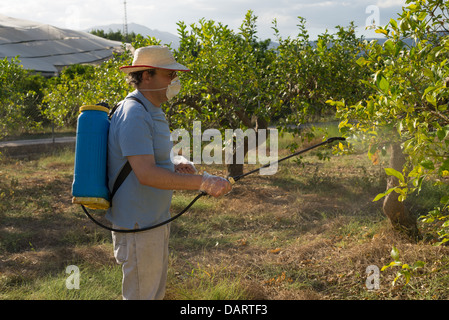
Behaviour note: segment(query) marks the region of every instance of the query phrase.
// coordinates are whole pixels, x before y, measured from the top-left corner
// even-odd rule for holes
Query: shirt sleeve
[[[152,128],[152,122],[149,114],[144,107],[137,103],[133,103],[125,108],[119,131],[118,140],[123,156],[144,155],[149,154],[154,155]]]

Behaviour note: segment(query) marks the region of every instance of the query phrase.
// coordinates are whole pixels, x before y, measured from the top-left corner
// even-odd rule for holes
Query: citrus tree
[[[181,93],[163,107],[172,129],[184,128],[191,131],[194,121],[201,121],[203,131],[210,128],[222,130],[229,129],[254,129],[257,139],[259,130],[274,126],[282,130],[295,129],[302,123],[326,116],[331,117],[335,114],[335,108],[325,103],[329,99],[344,98],[351,101],[363,96],[367,87],[358,80],[366,77],[365,69],[355,62],[362,49],[360,39],[355,38],[354,25],[350,25],[347,29],[338,26],[337,33],[321,35],[316,43],[309,40],[304,19],[299,18],[299,37],[282,39],[274,20],[273,28],[277,43],[259,39],[257,33],[257,17],[248,10],[239,29],[235,31],[219,22],[202,19],[188,27],[182,22],[177,23],[181,46],[174,53],[177,61],[189,67],[193,72],[179,73],[183,87]],[[104,101],[112,104],[123,99],[130,88],[126,85],[124,75],[119,70],[119,66],[131,63],[132,57],[128,51],[124,54],[95,67],[70,67],[64,70],[45,98],[47,115],[60,123],[75,124],[79,106]],[[133,44],[134,49],[160,43],[157,39],[137,35]],[[242,164],[228,165],[228,174],[232,176],[242,173]]]
[[[280,99],[276,100],[278,110],[281,110],[283,116],[281,119],[283,128],[313,120],[318,121],[325,117],[333,119],[335,115],[335,109],[325,102],[330,99],[335,100],[344,99],[350,102],[355,102],[364,97],[370,92],[370,88],[361,81],[368,78],[369,74],[364,67],[356,63],[358,57],[364,49],[362,38],[357,38],[355,34],[355,27],[352,22],[347,28],[338,26],[335,34],[326,33],[319,35],[317,41],[311,42],[305,25],[305,19],[299,17],[299,32],[297,37],[283,39],[280,35],[275,22],[273,27],[278,44],[273,76],[279,84],[276,91]]]
[[[449,6],[448,1],[438,0],[425,0],[413,1],[407,0],[407,5],[397,19],[391,19],[388,25],[375,31],[387,37],[386,42],[382,45],[375,41],[367,45],[366,54],[358,60],[358,64],[370,70],[372,77],[366,83],[376,92],[354,104],[343,100],[330,102],[337,107],[338,115],[342,120],[340,127],[346,135],[363,132],[371,144],[369,156],[391,145],[393,154],[391,168],[386,169],[386,173],[390,176],[387,191],[377,196],[375,200],[384,199],[384,210],[395,227],[406,230],[410,234],[416,236],[416,214],[408,212],[403,203],[409,194],[420,191],[424,180],[430,178],[440,184],[448,184],[449,170],[449,133],[448,98],[449,70],[448,66],[449,48],[448,28]],[[449,196],[441,198],[441,204],[429,219],[447,219]],[[447,239],[445,231],[442,236]]]
[[[116,55],[111,59],[102,63],[98,66],[84,65],[74,65],[63,69],[59,77],[52,79],[52,82],[46,90],[44,99],[45,107],[42,111],[45,116],[61,126],[75,126],[79,112],[79,108],[84,105],[96,104],[100,102],[104,102],[112,106],[123,99],[126,95],[128,90],[124,75],[119,69],[120,66],[130,63],[131,57],[128,51],[120,55]]]
[[[18,57],[10,59],[5,58],[0,61],[0,138],[14,132],[25,131],[39,126],[42,120],[39,115],[36,105],[40,105],[41,96],[40,91],[45,85],[45,81],[43,77],[37,75],[33,75],[27,70],[23,68]]]
[[[193,71],[182,75],[184,91],[172,105],[169,112],[178,126],[187,125],[186,120],[200,120],[208,126],[221,129],[250,128],[255,130],[266,129],[270,125],[282,130],[293,130],[303,123],[326,115],[332,117],[336,109],[326,104],[326,100],[344,97],[350,100],[363,96],[365,88],[358,80],[367,76],[363,67],[356,64],[357,56],[361,51],[360,40],[356,38],[353,24],[347,29],[339,27],[336,35],[326,34],[319,37],[316,45],[310,41],[305,26],[305,19],[299,18],[299,37],[283,39],[274,20],[273,28],[277,43],[273,43],[269,40],[261,41],[257,35],[257,18],[252,11],[248,11],[238,32],[231,31],[226,25],[203,19],[197,24],[191,24],[190,31],[182,21],[177,24],[181,42],[176,57]],[[229,175],[241,174],[242,166],[228,166]]]
[[[183,22],[178,22],[178,30],[180,37],[180,47],[177,53],[177,58],[190,68],[193,72],[184,74],[182,78],[184,93],[176,102],[174,106],[179,105],[198,111],[195,115],[207,121],[210,127],[235,128],[243,124],[247,127],[252,127],[251,118],[252,114],[256,115],[266,129],[266,121],[260,113],[261,108],[259,103],[267,90],[263,83],[266,77],[263,71],[270,63],[267,56],[267,43],[259,43],[256,34],[255,17],[249,12],[238,34],[221,23],[210,20],[201,19],[197,25],[192,23],[190,33]]]
[[[183,93],[171,106],[173,121],[177,121],[176,125],[191,127],[194,119],[202,122],[204,129],[213,128],[221,130],[238,128],[243,130],[250,128],[256,131],[268,128],[269,120],[278,113],[272,106],[272,100],[276,99],[275,87],[270,77],[272,62],[275,56],[268,48],[270,41],[260,41],[257,37],[256,22],[257,18],[249,10],[237,34],[222,23],[203,19],[197,24],[192,24],[189,31],[183,22],[178,22],[178,30],[180,37],[180,47],[177,51],[177,58],[190,68],[193,72],[182,75]],[[232,176],[242,172],[242,165],[230,165],[227,172]]]

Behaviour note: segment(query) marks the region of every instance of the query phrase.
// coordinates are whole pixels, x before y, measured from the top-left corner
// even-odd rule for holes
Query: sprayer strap
[[[130,163],[129,164],[128,160],[120,172],[114,184],[113,190],[110,197],[112,201],[112,199],[117,191],[121,185],[125,180],[129,174],[132,170]]]
[[[117,104],[113,106],[109,113],[109,119],[111,119],[113,114],[114,114],[117,109],[117,108],[122,104],[118,103]],[[145,110],[147,110],[146,109],[143,102],[139,99],[135,97],[128,97],[124,99],[126,100],[127,99],[133,100],[139,103],[143,106],[144,106]],[[123,102],[124,104],[124,101]]]

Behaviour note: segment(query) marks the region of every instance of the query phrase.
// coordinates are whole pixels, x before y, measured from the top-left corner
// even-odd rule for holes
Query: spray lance
[[[198,199],[208,194],[204,192],[201,192],[180,212],[174,216],[162,222],[152,226],[138,229],[128,229],[130,230],[115,229],[104,225],[91,216],[87,210],[84,205],[81,205],[85,213],[94,223],[103,228],[108,230],[123,233],[129,233],[145,231],[156,228],[171,222],[178,218],[190,209]],[[343,141],[346,139],[342,137],[332,137],[318,144],[309,147],[291,154],[290,155],[276,161],[274,163],[278,163],[307,152],[318,147],[325,145],[330,144],[336,141]],[[257,172],[273,164],[273,163],[270,163],[255,169],[243,174],[232,177],[228,177],[229,183],[234,184],[241,179],[249,175]]]

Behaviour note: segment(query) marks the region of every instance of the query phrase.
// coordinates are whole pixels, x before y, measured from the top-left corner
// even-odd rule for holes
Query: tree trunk
[[[243,173],[244,165],[243,163],[237,163],[237,161],[236,142],[234,138],[232,142],[233,144],[233,148],[232,163],[228,163],[227,166],[227,171],[228,177],[233,177],[244,174]],[[248,147],[247,140],[248,140],[245,136],[244,147],[244,157],[245,157],[248,151]]]
[[[243,164],[228,164],[227,167],[228,177],[233,177],[238,176],[243,174]]]
[[[394,229],[402,233],[415,240],[419,238],[420,234],[417,225],[417,217],[409,211],[403,202],[398,201],[399,194],[395,192],[392,192],[386,196],[383,203],[383,212],[389,219]],[[401,144],[398,142],[392,144],[390,150],[391,150],[390,167],[402,173],[406,160],[401,148]],[[393,176],[388,176],[387,181],[387,190],[394,187],[398,186],[399,182],[397,178]]]
[[[258,138],[259,140],[258,131],[260,129],[268,129],[268,123],[262,119],[261,119],[256,116],[251,117],[251,120],[244,112],[240,112],[235,112],[245,125],[246,124],[249,128],[254,129],[255,133],[255,139],[256,137],[255,143],[258,147]],[[244,174],[244,164],[238,164],[236,160],[236,142],[234,138],[233,145],[233,159],[232,164],[227,164],[228,177],[233,177]],[[248,152],[249,148],[248,143],[248,139],[249,138],[245,137],[244,146],[244,156],[246,156]]]

